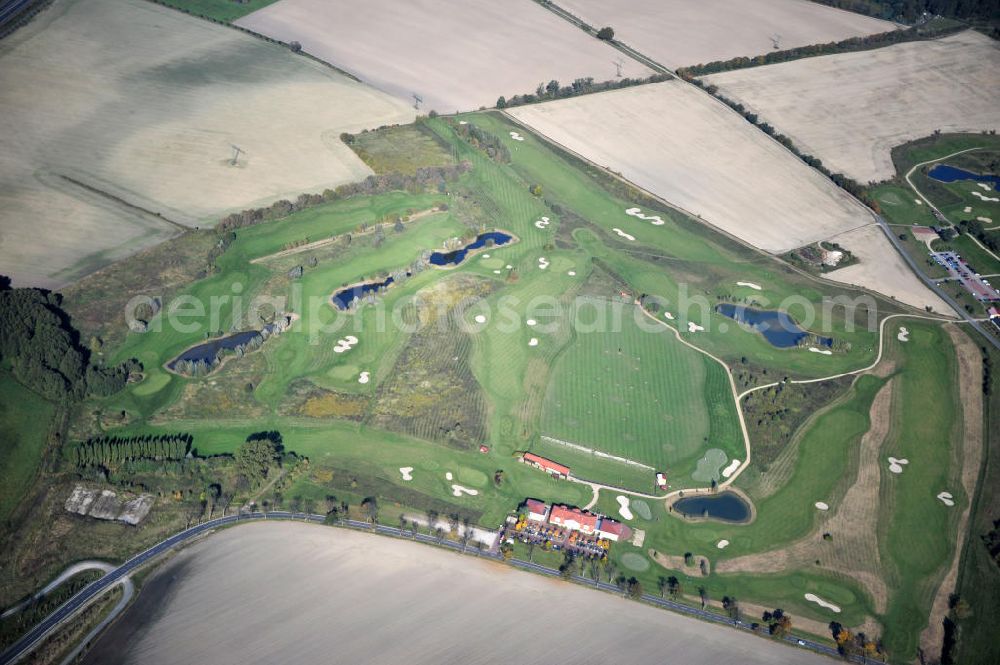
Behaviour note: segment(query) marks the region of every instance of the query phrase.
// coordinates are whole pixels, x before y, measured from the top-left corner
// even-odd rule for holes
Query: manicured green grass
[[[544,434],[640,462],[667,472],[679,486],[697,484],[689,477],[698,459],[710,448],[721,448],[730,459],[744,457],[744,448],[738,426],[733,395],[723,368],[710,358],[678,342],[670,330],[649,320],[634,306],[619,307],[616,316],[610,302],[593,299],[578,301],[574,315],[583,322],[598,312],[606,312],[610,322],[606,330],[591,332],[578,329],[573,342],[558,360],[550,382],[541,425]]]
[[[277,0],[246,0],[239,2],[232,0],[156,0],[161,4],[167,5],[198,16],[203,16],[223,22],[229,22],[242,17],[275,2]]]
[[[34,482],[41,460],[55,406],[22,386],[6,371],[0,369],[0,478],[4,479],[0,485],[0,520],[6,520]]]

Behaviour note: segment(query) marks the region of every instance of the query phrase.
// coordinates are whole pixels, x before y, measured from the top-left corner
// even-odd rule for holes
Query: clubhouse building
[[[627,527],[613,519],[578,508],[564,505],[550,505],[535,499],[527,499],[524,503],[527,520],[543,526],[547,525],[556,527],[572,532],[578,532],[587,536],[592,536],[616,542],[623,538],[627,537]]]

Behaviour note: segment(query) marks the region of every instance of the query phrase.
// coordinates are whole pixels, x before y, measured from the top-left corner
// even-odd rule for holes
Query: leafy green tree
[[[606,41],[610,41],[614,39],[614,30],[610,26],[606,26],[597,31],[597,38]]]
[[[238,471],[252,483],[258,483],[266,479],[271,469],[280,466],[282,447],[280,434],[276,432],[263,432],[250,435],[245,443],[241,444],[236,450],[235,459]]]

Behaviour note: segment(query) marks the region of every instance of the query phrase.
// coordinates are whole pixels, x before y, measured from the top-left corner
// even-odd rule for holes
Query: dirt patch
[[[315,418],[339,418],[353,420],[361,420],[366,412],[369,400],[366,396],[327,390],[319,387],[306,380],[297,380],[291,386],[279,410],[284,415],[297,415]]]
[[[691,565],[687,564],[684,556],[668,555],[651,548],[648,552],[649,556],[659,565],[669,570],[684,571],[691,575],[706,576],[711,573],[711,563],[709,559],[702,555],[693,555]],[[701,568],[704,563],[704,569]]]
[[[976,484],[981,463],[983,448],[983,433],[982,358],[979,350],[967,335],[954,326],[946,326],[946,330],[955,348],[958,362],[960,401],[962,405],[963,434],[961,483],[967,498],[966,505],[958,519],[956,549],[951,564],[935,594],[928,625],[920,635],[920,649],[933,658],[939,658],[944,634],[943,622],[948,612],[949,595],[956,590],[959,567],[970,510],[969,500],[975,496]]]

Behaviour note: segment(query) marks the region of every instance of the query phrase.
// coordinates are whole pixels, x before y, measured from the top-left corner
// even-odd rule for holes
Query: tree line
[[[671,80],[673,77],[667,74],[655,74],[645,78],[624,78],[597,82],[591,77],[577,78],[569,86],[563,86],[556,80],[551,80],[548,84],[540,83],[533,94],[515,95],[509,98],[502,96],[497,99],[496,108],[501,109],[594,93]]]
[[[919,20],[925,13],[962,20],[988,23],[995,26],[1000,20],[1000,5],[994,0],[811,0],[820,4],[879,18],[907,23],[913,23]]]
[[[10,288],[10,279],[0,276],[0,360],[10,363],[15,378],[26,387],[53,401],[82,399],[88,395],[107,396],[123,389],[131,374],[143,370],[138,360],[131,359],[111,368],[90,362],[90,350],[80,344],[78,331],[71,325],[69,317],[61,307],[62,296],[47,290],[32,288]]]
[[[677,69],[677,74],[686,80],[696,77],[722,72],[785,62],[816,56],[876,49],[896,44],[939,37],[965,30],[965,25],[938,26],[914,26],[904,30],[897,30],[871,35],[854,37],[839,41],[798,47],[790,49],[772,51],[766,54],[753,57],[736,57],[728,60],[711,62]]]
[[[511,155],[509,150],[503,142],[495,135],[485,131],[472,123],[468,122],[464,124],[452,123],[452,128],[458,136],[475,148],[483,152],[492,160],[498,163],[507,164],[511,162]]]
[[[106,437],[92,438],[66,449],[66,454],[70,462],[79,468],[98,466],[106,468],[114,468],[126,462],[138,460],[181,460],[190,452],[193,438],[189,433],[159,435],[144,435],[128,437]]]

